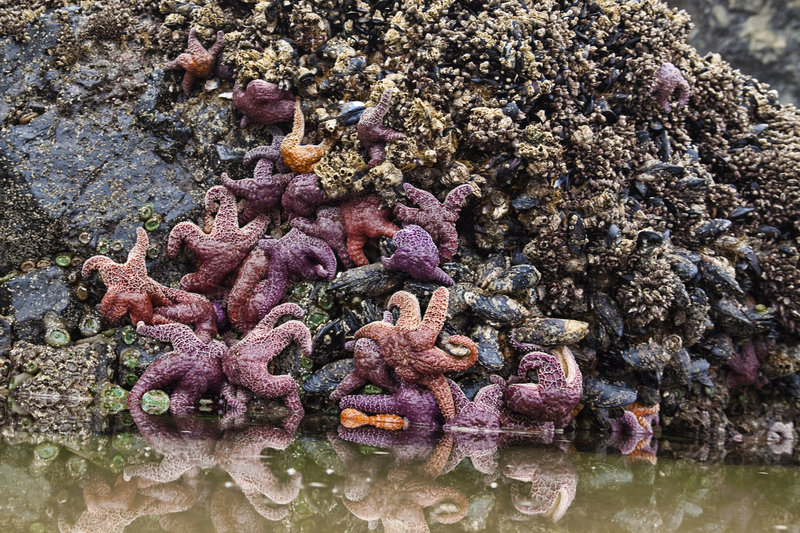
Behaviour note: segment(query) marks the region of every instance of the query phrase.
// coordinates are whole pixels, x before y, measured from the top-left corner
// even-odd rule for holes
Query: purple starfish
[[[156,307],[153,312],[158,316],[165,317],[168,321],[188,325],[195,325],[195,335],[205,342],[215,337],[217,333],[217,314],[213,304],[209,299],[202,295],[168,287],[162,285],[162,291],[172,303],[168,306]]]
[[[387,89],[382,94],[377,106],[366,109],[360,117],[357,127],[357,132],[358,138],[368,151],[370,158],[368,166],[373,167],[383,162],[385,158],[384,143],[402,139],[405,135],[389,128],[383,125],[382,121],[389,108],[392,93],[391,89]]]
[[[688,83],[677,68],[670,61],[661,65],[656,74],[656,81],[651,93],[653,94],[657,104],[664,109],[665,112],[670,112],[673,108],[668,98],[676,91],[678,91],[678,101],[675,106],[682,106],[687,103],[690,95],[690,88]]]
[[[204,78],[212,74],[217,60],[217,55],[223,45],[224,34],[221,30],[217,32],[215,44],[210,49],[206,50],[196,37],[196,28],[191,28],[189,32],[187,48],[187,52],[180,54],[175,60],[168,62],[166,66],[171,69],[180,68],[184,68],[185,72],[182,84],[183,90],[187,97],[190,95],[192,85],[197,78]]]
[[[282,206],[288,219],[291,220],[295,217],[308,217],[313,215],[318,207],[330,201],[325,192],[319,187],[317,175],[313,173],[297,175],[289,182],[281,199]]]
[[[243,128],[252,122],[264,124],[271,124],[290,121],[294,115],[294,98],[291,92],[281,90],[276,84],[260,80],[253,80],[248,83],[246,89],[242,91],[238,79],[234,86],[232,103],[243,115],[239,126]]]
[[[184,290],[199,292],[208,292],[216,289],[222,279],[237,268],[242,261],[266,230],[267,220],[265,216],[259,216],[242,228],[239,227],[236,201],[233,193],[223,186],[214,186],[207,192],[205,200],[207,213],[212,212],[214,203],[219,202],[219,208],[209,235],[196,225],[188,221],[177,224],[170,232],[167,249],[168,255],[173,258],[178,254],[182,240],[195,254],[195,259],[198,264],[198,271],[184,276],[181,280],[181,286]],[[223,180],[227,177],[223,172]]]
[[[290,375],[274,376],[269,372],[268,363],[293,341],[299,344],[305,355],[310,355],[312,348],[312,341],[309,329],[301,322],[293,319],[275,328],[276,321],[285,314],[290,314],[300,319],[305,313],[297,304],[287,303],[275,307],[259,322],[257,326],[240,341],[229,349],[223,356],[222,367],[226,376],[232,385],[247,388],[258,396],[266,399],[284,398],[287,407],[298,413],[304,413],[296,382]]]
[[[264,300],[262,288],[269,270],[269,261],[261,247],[255,247],[240,266],[228,297],[227,304],[228,315],[235,328],[244,333],[248,332],[259,322],[259,311]]]
[[[330,247],[321,239],[309,236],[297,229],[292,229],[285,235],[277,240],[269,238],[260,240],[259,244],[269,259],[269,270],[268,277],[261,291],[263,298],[260,313],[265,314],[277,304],[283,296],[287,283],[291,280],[305,279],[309,280],[318,279],[332,280],[336,273],[336,258]]]
[[[150,364],[132,389],[128,399],[128,404],[131,409],[138,407],[145,392],[178,382],[170,396],[170,413],[177,415],[186,414],[193,411],[195,405],[207,391],[219,392],[225,380],[220,360],[227,349],[224,343],[214,340],[202,341],[188,326],[181,324],[166,324],[149,326],[140,321],[137,325],[137,333],[150,336],[159,340],[172,343],[173,350]]]
[[[345,229],[343,215],[339,207],[328,206],[318,209],[316,215],[316,221],[312,221],[306,218],[300,217],[293,218],[290,223],[293,228],[296,228],[310,236],[320,238],[329,244],[345,268],[350,268],[356,265],[350,259],[347,249],[347,235]]]
[[[437,403],[429,389],[424,387],[406,382],[401,380],[398,389],[392,394],[388,395],[384,394],[380,395],[371,394],[343,396],[340,402],[340,409],[352,408],[370,413],[381,414],[395,414],[406,418],[411,425],[434,427],[440,423],[441,415]]]
[[[441,261],[445,262],[450,260],[458,249],[458,238],[455,223],[459,216],[461,208],[467,196],[476,192],[471,184],[460,185],[449,192],[444,203],[439,202],[433,194],[406,183],[403,186],[408,198],[419,206],[419,208],[413,208],[400,204],[395,205],[394,210],[395,215],[405,224],[414,224],[420,226],[428,232],[438,247]]]
[[[393,238],[396,248],[395,253],[389,258],[381,258],[381,262],[387,269],[400,271],[406,273],[416,280],[441,284],[449,287],[454,284],[453,279],[438,267],[440,258],[438,250],[431,237],[422,227],[412,224],[397,232]]]
[[[244,164],[257,160],[252,178],[237,180],[230,179],[224,172],[222,176],[222,184],[238,196],[246,200],[243,211],[239,214],[239,221],[243,224],[255,219],[258,215],[272,213],[272,219],[280,223],[280,212],[275,209],[281,202],[281,198],[289,182],[293,179],[294,175],[289,172],[273,174],[275,168],[281,169],[280,142],[284,136],[273,133],[273,141],[271,146],[260,146],[248,152],[244,157]]]
[[[538,351],[531,352],[524,356],[519,365],[517,375],[510,378],[504,396],[506,407],[511,411],[541,422],[553,422],[557,428],[563,428],[571,419],[573,410],[581,399],[583,390],[582,385],[582,374],[570,350],[565,345],[553,349],[554,355]]]

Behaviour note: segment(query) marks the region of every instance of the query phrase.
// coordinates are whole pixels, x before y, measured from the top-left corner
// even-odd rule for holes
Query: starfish
[[[656,73],[656,81],[651,93],[653,94],[657,104],[667,112],[672,111],[672,106],[669,100],[670,96],[676,91],[678,92],[678,101],[676,106],[682,106],[687,103],[690,95],[690,88],[688,83],[677,68],[670,62],[666,62],[660,67]]]
[[[347,236],[344,224],[344,220],[341,209],[338,207],[329,206],[318,209],[316,215],[316,221],[312,221],[306,218],[300,217],[293,218],[290,222],[291,226],[305,233],[310,236],[319,238],[328,243],[333,250],[344,267],[349,268],[355,266],[347,252]]]
[[[333,144],[332,140],[327,138],[321,143],[317,145],[300,145],[304,136],[304,118],[299,99],[295,101],[294,114],[293,129],[284,139],[281,145],[281,152],[285,162],[293,172],[304,174],[313,172],[317,162],[329,151]]]
[[[517,376],[510,379],[504,395],[505,403],[510,411],[526,416],[537,422],[553,422],[556,428],[563,428],[572,419],[572,412],[581,400],[583,390],[582,374],[570,350],[565,345],[553,349],[553,355],[540,351],[536,351],[526,354],[519,364]]]
[[[299,413],[304,413],[296,382],[290,375],[272,376],[267,365],[276,356],[292,341],[298,343],[305,354],[310,355],[312,348],[312,341],[309,329],[301,322],[293,319],[275,328],[278,318],[285,314],[291,314],[297,318],[304,316],[304,311],[295,304],[286,303],[274,308],[240,341],[229,349],[223,357],[223,371],[232,385],[245,387],[260,397],[268,399],[283,397],[288,408]]]
[[[616,434],[640,438],[653,435],[653,425],[659,423],[659,412],[660,408],[659,404],[652,406],[644,406],[636,402],[624,407],[623,415],[616,419],[611,420],[612,430],[612,434]]]
[[[210,234],[204,233],[202,229],[190,222],[181,222],[174,227],[169,236],[167,250],[169,257],[175,257],[180,249],[181,242],[185,240],[187,245],[194,253],[199,267],[197,272],[185,275],[181,280],[181,287],[187,291],[206,292],[214,290],[226,275],[235,270],[253,247],[266,229],[267,219],[262,214],[242,228],[239,227],[236,202],[233,193],[223,186],[214,186],[207,192],[205,200],[207,213],[212,211],[212,205],[219,201],[219,208]],[[223,172],[223,178],[228,177]]]
[[[161,484],[174,481],[192,471],[212,468],[218,463],[212,454],[218,437],[216,425],[207,420],[195,417],[170,417],[147,415],[138,404],[132,404],[130,411],[134,423],[144,439],[153,449],[164,456],[159,463],[152,462],[126,467],[123,473],[125,481],[140,477],[140,484]]]
[[[440,258],[438,250],[431,237],[426,231],[419,226],[412,224],[397,232],[393,239],[397,248],[394,254],[389,258],[381,258],[381,262],[387,269],[404,272],[417,280],[425,282],[432,282],[447,286],[454,285],[453,279],[438,267]]]
[[[225,380],[221,365],[221,359],[227,348],[224,343],[216,340],[201,340],[188,326],[181,324],[165,324],[149,326],[140,321],[137,325],[137,333],[172,343],[173,350],[150,364],[132,389],[128,398],[129,407],[137,406],[145,392],[154,389],[158,389],[173,383],[177,383],[170,395],[170,412],[176,416],[192,412],[196,404],[207,391],[219,392]]]
[[[350,200],[341,205],[341,209],[344,220],[344,224],[347,235],[347,252],[354,264],[361,267],[370,263],[363,251],[363,248],[369,238],[377,238],[382,236],[393,237],[401,229],[394,224],[390,222],[388,216],[392,212],[388,209],[380,209],[381,199],[376,196],[367,196]]]
[[[112,323],[119,321],[126,313],[130,314],[131,320],[137,322],[153,323],[154,315],[153,306],[171,305],[160,284],[148,277],[145,259],[149,241],[146,231],[140,226],[137,230],[137,241],[129,253],[126,263],[120,264],[105,256],[96,255],[86,260],[82,267],[82,276],[86,278],[97,269],[108,289],[100,304],[99,308],[101,315]]]
[[[387,89],[382,94],[377,106],[365,109],[358,122],[357,129],[358,138],[368,151],[370,158],[368,166],[372,167],[382,163],[385,158],[384,143],[402,139],[405,135],[389,128],[383,125],[382,121],[389,108],[392,93],[391,89]]]
[[[438,247],[441,261],[445,262],[451,260],[458,248],[458,238],[455,223],[459,216],[461,208],[467,196],[476,192],[475,188],[470,184],[464,184],[455,188],[448,193],[444,203],[439,202],[433,194],[405,183],[403,187],[409,199],[417,204],[420,208],[413,208],[400,204],[395,205],[394,210],[395,215],[405,224],[415,224],[420,226],[428,232]]]
[[[506,478],[531,484],[530,495],[526,497],[520,494],[519,485],[515,484],[511,486],[511,502],[517,510],[525,515],[543,515],[555,523],[562,518],[574,500],[578,483],[578,474],[567,454],[550,448],[512,447],[504,457],[503,473]]]
[[[288,91],[283,91],[276,84],[260,80],[253,80],[248,83],[246,89],[242,91],[238,79],[234,85],[232,103],[243,115],[240,124],[242,129],[252,122],[263,124],[274,124],[291,120],[294,110],[293,95]]]
[[[444,372],[464,370],[473,365],[477,359],[477,345],[466,336],[454,335],[448,339],[448,344],[466,348],[467,352],[463,357],[457,357],[435,347],[436,339],[444,323],[448,305],[449,294],[446,288],[442,287],[434,291],[424,317],[420,321],[420,310],[418,301],[413,294],[403,291],[396,292],[390,299],[388,304],[389,308],[395,305],[400,308],[400,316],[395,326],[384,322],[373,322],[359,329],[355,335],[355,339],[370,338],[378,343],[382,356],[388,365],[393,368],[397,377],[408,382],[422,385],[431,390],[446,421],[450,421],[455,415],[454,400],[448,384],[444,376]]]
[[[230,179],[227,174],[222,173],[222,184],[239,197],[245,199],[245,205],[239,216],[240,223],[245,224],[255,219],[258,215],[273,212],[272,218],[278,224],[280,220],[280,212],[274,209],[280,204],[282,196],[287,186],[294,176],[290,173],[274,174],[273,170],[280,159],[280,152],[276,145],[280,144],[282,136],[273,135],[273,142],[271,147],[263,146],[254,149],[245,154],[244,163],[246,164],[253,160],[257,160],[252,178],[237,180]]]
[[[154,323],[168,323],[177,322],[181,324],[192,324],[195,328],[194,334],[205,343],[217,335],[217,312],[214,305],[209,299],[202,295],[168,287],[162,286],[162,290],[171,303],[167,306],[162,306],[154,308]],[[157,320],[161,317],[165,320]]]
[[[265,314],[280,301],[283,296],[288,281],[299,279],[323,279],[332,280],[336,273],[336,259],[332,250],[323,240],[306,235],[297,229],[293,229],[279,239],[263,239],[258,243],[269,259],[269,271],[267,281],[260,290],[263,297],[261,304],[260,315]]]
[[[281,202],[286,215],[289,220],[299,216],[306,217],[313,215],[318,206],[322,205],[330,201],[327,195],[320,187],[316,173],[296,175],[288,184],[282,197]]]
[[[223,45],[224,34],[221,30],[217,32],[215,43],[210,49],[206,50],[196,37],[196,28],[191,28],[189,32],[187,48],[186,52],[181,54],[174,60],[167,63],[167,67],[171,69],[180,68],[186,69],[182,83],[183,90],[187,97],[190,95],[192,85],[197,78],[204,78],[212,74],[216,61],[217,55]]]
[[[341,409],[355,409],[369,413],[398,415],[406,419],[410,425],[426,427],[438,427],[440,418],[440,412],[435,399],[428,389],[419,385],[412,384],[402,380],[392,394],[375,394],[349,395],[341,397],[339,404]],[[330,398],[335,401],[333,394]]]
[[[235,328],[244,333],[248,332],[259,322],[259,311],[264,305],[264,295],[263,286],[269,270],[269,260],[262,248],[256,247],[250,253],[240,266],[228,297],[227,305],[228,317]]]

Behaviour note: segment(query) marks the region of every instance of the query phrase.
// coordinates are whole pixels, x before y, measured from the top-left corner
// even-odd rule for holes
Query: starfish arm
[[[147,279],[146,257],[147,249],[149,245],[149,239],[145,229],[138,226],[136,230],[137,238],[136,242],[129,253],[124,268],[135,277],[141,280]]]
[[[253,189],[256,187],[253,179],[232,180],[226,173],[222,173],[221,180],[222,185],[238,196],[250,200],[255,196]],[[209,211],[208,201],[206,201],[206,210]],[[217,210],[216,205],[212,209]]]
[[[447,382],[450,388],[453,399],[456,412],[459,413],[463,410],[470,404],[469,400],[461,389],[453,380],[447,379]]]
[[[451,286],[454,284],[454,280],[440,268],[436,267],[432,272],[430,281],[446,286]]]
[[[289,506],[282,506],[272,505],[262,497],[262,495],[256,491],[242,491],[244,496],[256,512],[261,516],[270,521],[275,522],[282,520],[289,514],[290,510]]]
[[[152,322],[153,318],[153,308],[150,300],[145,294],[133,292],[108,291],[101,301],[99,308],[101,315],[112,324],[117,322],[124,317],[126,313],[130,313],[132,320],[148,322]]]
[[[418,224],[419,218],[420,213],[421,213],[420,209],[406,206],[402,204],[396,204],[394,207],[394,213],[397,218],[405,224]]]
[[[185,70],[181,85],[184,93],[187,97],[190,96],[192,87],[196,78],[194,74],[189,70]]]
[[[224,45],[224,32],[218,31],[216,35],[216,39],[214,45],[208,49],[208,53],[214,56],[218,54]]]
[[[378,394],[364,394],[360,395],[345,395],[341,398],[340,405],[340,409],[345,409],[350,408],[369,413],[378,414],[395,414],[403,416],[405,414],[399,412],[397,403],[394,395]],[[366,382],[363,380],[360,386]],[[351,390],[356,390],[357,386]]]
[[[388,309],[397,306],[400,310],[400,316],[396,324],[397,329],[407,330],[414,329],[418,327],[420,323],[420,319],[421,315],[419,303],[416,296],[406,291],[398,291],[391,296],[387,305]]]
[[[385,159],[385,149],[383,145],[378,143],[371,145],[368,149],[369,160],[367,166],[370,167],[374,167],[382,163]]]
[[[253,247],[263,236],[269,223],[267,215],[259,215],[239,230],[244,237],[241,241],[240,245],[248,249]]]
[[[448,307],[449,293],[445,287],[439,287],[432,295],[424,316],[415,333],[415,344],[433,346],[440,331],[444,324]]]
[[[184,68],[190,67],[194,62],[191,53],[182,53],[175,59],[167,63],[166,66],[171,69]]]
[[[206,213],[210,213],[214,211],[215,203],[219,205],[212,232],[213,236],[238,233],[239,228],[238,223],[238,212],[236,200],[232,191],[224,186],[215,186],[207,191],[205,198],[205,205]],[[223,172],[223,178],[228,178],[227,174]]]
[[[317,231],[318,227],[315,223],[308,219],[303,217],[294,217],[290,222],[290,227],[297,229],[310,236],[319,238],[320,236],[319,232]]]
[[[253,331],[257,331],[260,333],[265,333],[273,329],[278,319],[285,315],[291,315],[298,319],[304,318],[305,312],[299,305],[292,303],[285,303],[276,306],[266,314]]]
[[[292,94],[287,91],[281,90],[277,84],[272,83],[261,80],[253,80],[246,86],[246,94],[255,104],[263,104],[280,100],[292,99]],[[295,111],[295,122],[297,119],[297,111]],[[301,139],[303,134],[302,129],[300,133]],[[301,121],[302,119],[302,111],[301,114]]]
[[[189,239],[204,239],[206,236],[199,227],[192,223],[187,221],[183,221],[174,226],[169,235],[167,247],[167,253],[169,257],[174,257],[178,254],[182,241]]]
[[[458,242],[457,235],[453,238],[446,236],[438,243],[440,258],[443,262],[449,261],[455,254],[458,249]]]
[[[379,343],[384,336],[389,335],[394,331],[394,326],[385,322],[377,321],[378,322],[373,322],[361,327],[355,334],[354,337],[357,340],[361,338],[370,338]]]
[[[98,270],[101,272],[106,268],[115,265],[121,266],[106,256],[100,255],[95,255],[85,261],[82,266],[81,274],[83,278],[88,278],[93,271]]]
[[[148,325],[142,321],[138,323],[136,330],[138,334],[149,336],[164,342],[170,342],[175,350],[184,353],[192,354],[197,353],[206,349],[206,344],[199,340],[192,329],[186,325],[177,323],[157,325]]]
[[[409,199],[418,205],[424,210],[428,209],[433,210],[441,208],[441,205],[434,195],[427,191],[415,187],[408,183],[404,183],[403,186],[405,192]]]
[[[187,48],[190,54],[194,54],[206,52],[206,50],[197,38],[196,33],[196,28],[192,27],[189,32],[187,40]]]
[[[387,142],[391,142],[405,138],[405,135],[390,128],[382,125],[378,125],[375,129],[375,133],[381,140],[381,145]]]
[[[339,384],[334,391],[330,394],[329,399],[334,403],[340,400],[344,401],[343,398],[367,383],[367,380],[359,376],[355,371],[351,371]],[[345,406],[339,406],[344,410]]]
[[[248,164],[254,160],[258,160],[259,161],[265,159],[269,162],[275,162],[280,156],[280,150],[275,148],[275,144],[267,146],[267,145],[257,147],[247,152],[243,159],[243,164]],[[285,137],[282,135],[274,138],[282,140]]]
[[[446,210],[457,213],[459,212],[467,196],[475,193],[475,190],[471,184],[467,183],[459,186],[450,191],[447,195],[443,205]]]
[[[392,89],[387,89],[382,93],[377,105],[375,106],[374,111],[377,117],[377,122],[380,122],[388,111],[391,101],[392,93]]]
[[[279,303],[284,294],[288,280],[288,274],[285,264],[277,260],[270,260],[269,273],[261,289],[261,301],[260,305],[259,316],[264,316]]]
[[[367,241],[368,240],[366,236],[362,234],[347,235],[347,251],[350,258],[356,266],[364,266],[369,264],[369,261],[364,253],[363,248]]]
[[[449,422],[455,415],[455,408],[452,394],[444,376],[440,375],[428,375],[420,378],[420,383],[430,389],[434,396],[441,412],[446,422]]]
[[[191,356],[177,352],[170,352],[150,364],[131,390],[128,400],[129,409],[140,409],[139,405],[142,397],[147,391],[163,387],[178,380],[194,365]]]

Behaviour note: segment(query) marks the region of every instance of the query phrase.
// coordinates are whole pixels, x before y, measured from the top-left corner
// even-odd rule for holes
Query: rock
[[[339,273],[330,285],[330,290],[338,299],[346,299],[355,296],[372,297],[385,295],[394,292],[402,286],[403,280],[402,276],[387,270],[379,262],[351,269]]]
[[[14,333],[18,339],[33,342],[42,342],[44,333],[42,319],[46,312],[51,311],[66,318],[68,328],[77,327],[78,315],[77,302],[71,298],[71,291],[67,284],[63,269],[53,266],[43,269],[37,269],[17,277],[0,286],[0,302],[7,301],[6,311],[14,317]]]
[[[536,344],[546,346],[551,346],[573,344],[581,340],[588,331],[588,323],[575,320],[551,318],[538,317],[529,319],[521,326],[515,330],[515,337],[519,342]]]
[[[333,391],[349,372],[353,370],[355,361],[351,358],[335,361],[326,365],[314,373],[302,382],[302,386],[303,390],[309,393],[316,394],[327,394]]]

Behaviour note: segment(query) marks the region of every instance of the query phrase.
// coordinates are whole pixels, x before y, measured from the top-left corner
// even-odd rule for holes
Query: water
[[[331,417],[308,416],[304,419],[221,420],[209,418],[144,417],[113,423],[119,429],[111,434],[56,437],[5,427],[0,452],[0,523],[6,531],[124,531],[128,532],[297,531],[452,531],[800,531],[800,469],[792,445],[743,443],[725,450],[706,444],[602,437],[595,435],[482,435],[408,430],[391,432],[372,428],[344,429]],[[704,462],[679,457],[706,458]]]

